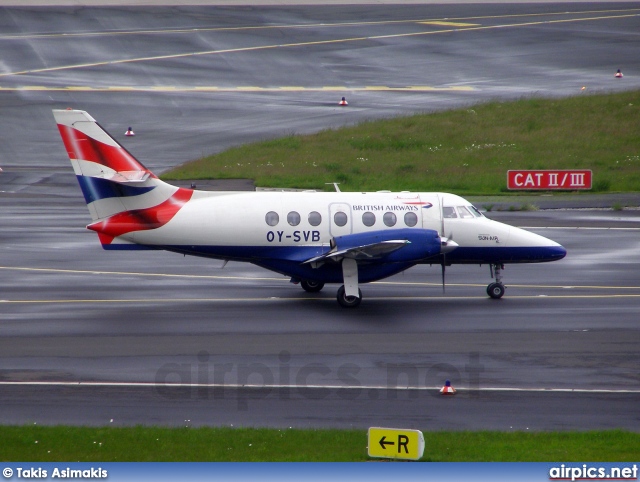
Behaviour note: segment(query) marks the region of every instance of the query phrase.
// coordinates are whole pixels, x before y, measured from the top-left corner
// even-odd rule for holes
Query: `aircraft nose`
[[[553,261],[561,259],[565,257],[567,253],[566,249],[558,243],[545,237],[523,229],[512,227],[510,231],[509,244],[510,247],[518,247],[522,250],[523,258],[528,258],[530,262],[536,262]]]
[[[566,249],[558,243],[548,238],[532,233],[528,233],[531,238],[535,237],[536,242],[531,244],[537,244],[539,247],[539,254],[542,261],[552,261],[559,260],[565,257],[567,253]]]
[[[545,253],[545,259],[552,261],[559,260],[565,257],[567,253],[566,249],[562,246],[558,244],[557,246],[550,246],[546,248]]]

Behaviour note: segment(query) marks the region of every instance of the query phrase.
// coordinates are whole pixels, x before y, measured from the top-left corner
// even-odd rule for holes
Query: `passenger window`
[[[466,207],[462,206],[458,206],[457,209],[458,213],[461,218],[472,218],[474,217],[469,211]]]
[[[396,215],[392,212],[386,212],[383,216],[383,221],[386,226],[391,227],[395,225],[397,221]]]
[[[288,213],[287,217],[287,221],[291,226],[295,226],[299,225],[301,219],[299,213],[294,211],[292,211]]]
[[[272,211],[271,211],[266,214],[265,219],[266,223],[270,226],[276,226],[279,222],[279,216],[276,212]]]
[[[319,226],[322,220],[320,213],[313,211],[314,212],[310,212],[308,218],[309,224],[313,226]]]
[[[334,215],[334,221],[336,225],[341,227],[346,225],[348,220],[348,219],[347,215],[343,212],[336,212]]]
[[[418,219],[417,215],[413,212],[409,212],[405,213],[404,218],[405,225],[409,226],[407,227],[412,227],[416,226]]]
[[[455,209],[452,207],[443,207],[443,217],[446,218],[457,218],[457,215]]]
[[[365,226],[370,227],[374,225],[376,221],[376,218],[374,213],[370,212],[364,212],[362,216],[362,221]]]

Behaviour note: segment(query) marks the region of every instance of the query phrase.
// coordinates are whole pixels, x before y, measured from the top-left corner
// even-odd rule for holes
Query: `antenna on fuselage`
[[[338,186],[341,183],[335,182],[331,182],[333,183],[326,183],[324,184],[329,184],[334,186],[336,192],[341,192]]]

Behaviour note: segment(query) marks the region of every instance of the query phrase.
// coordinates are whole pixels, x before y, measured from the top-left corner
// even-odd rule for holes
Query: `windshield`
[[[469,208],[469,210],[477,217],[483,217],[483,215],[475,206],[471,205],[467,207]]]

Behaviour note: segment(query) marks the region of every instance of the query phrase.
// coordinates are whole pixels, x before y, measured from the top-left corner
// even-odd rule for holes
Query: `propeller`
[[[444,237],[445,235],[444,216],[443,203],[442,198],[438,195],[438,199],[440,206],[441,230],[442,236],[441,234],[441,265],[442,283],[443,295],[445,292],[445,282],[446,260],[446,251],[443,251],[442,249],[446,244],[448,240]]]
[[[445,294],[445,284],[446,258],[446,254],[442,254],[441,266],[442,280],[442,286],[443,294]]]
[[[441,245],[441,265],[442,281],[443,295],[445,292],[445,282],[446,260],[446,254],[452,251],[459,246],[453,239],[453,234],[451,231],[448,237],[445,236],[445,226],[444,217],[443,200],[441,196],[438,196],[438,200],[440,205],[441,235],[440,237]]]
[[[441,244],[441,265],[442,279],[443,295],[445,292],[445,282],[446,260],[446,254],[459,246],[453,239],[453,233],[449,233],[449,237],[440,236]]]

